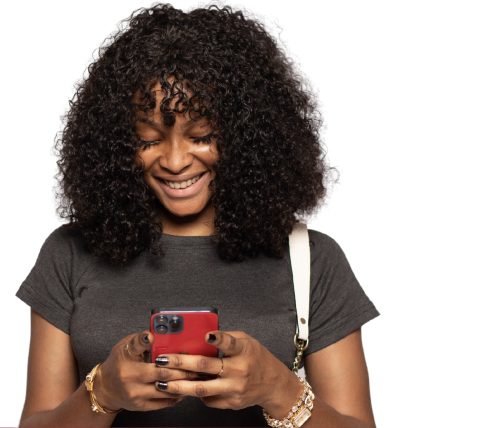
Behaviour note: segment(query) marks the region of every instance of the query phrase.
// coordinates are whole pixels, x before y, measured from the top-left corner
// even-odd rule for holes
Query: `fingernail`
[[[170,362],[169,361],[168,357],[158,357],[155,359],[155,363],[158,365],[166,365]]]
[[[207,340],[208,343],[213,343],[217,340],[216,335],[213,334],[209,334],[209,336]]]
[[[157,388],[161,390],[166,390],[168,386],[168,384],[164,382],[157,382]]]
[[[146,343],[150,343],[148,334],[145,334],[142,339],[144,339],[142,340]]]

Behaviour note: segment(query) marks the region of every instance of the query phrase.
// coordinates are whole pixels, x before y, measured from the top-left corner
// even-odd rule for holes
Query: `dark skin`
[[[283,419],[301,395],[302,387],[297,377],[259,342],[241,331],[214,331],[207,334],[205,340],[212,334],[216,337],[213,345],[224,352],[224,371],[221,377],[208,381],[196,379],[196,372],[219,373],[222,367],[221,359],[190,355],[162,355],[170,361],[164,366],[146,363],[141,356],[150,349],[153,338],[151,332],[145,331],[124,338],[115,345],[106,361],[102,365],[95,380],[94,390],[100,404],[108,410],[123,408],[128,410],[147,411],[173,406],[187,396],[198,396],[208,407],[238,409],[260,404],[272,417]],[[138,161],[144,168],[146,181],[163,206],[160,217],[165,233],[186,236],[207,236],[214,233],[213,219],[215,213],[208,184],[214,175],[212,167],[218,156],[213,128],[206,120],[190,121],[190,116],[177,114],[174,125],[166,126],[159,110],[149,118],[139,113],[136,130],[139,139],[149,142],[149,147],[139,150]],[[32,310],[32,332],[28,372],[27,396],[20,426],[110,426],[116,416],[92,412],[88,394],[83,384],[78,387],[77,367],[71,344],[70,336],[58,329]],[[370,398],[368,373],[361,341],[361,333],[359,329],[336,343],[305,357],[305,366],[309,381],[316,396],[311,417],[303,427],[375,428]],[[168,385],[166,390],[159,390],[158,382]],[[202,176],[195,184],[191,178]],[[131,354],[125,349],[128,342]],[[210,135],[205,141],[198,141]]]

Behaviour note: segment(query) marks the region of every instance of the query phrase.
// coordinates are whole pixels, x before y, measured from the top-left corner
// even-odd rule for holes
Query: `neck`
[[[215,209],[210,201],[202,211],[196,214],[181,217],[173,214],[161,206],[159,217],[163,227],[163,233],[180,236],[209,236],[215,233],[215,228],[213,223],[215,216]]]

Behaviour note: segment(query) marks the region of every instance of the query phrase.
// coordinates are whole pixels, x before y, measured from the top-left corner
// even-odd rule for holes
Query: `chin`
[[[196,205],[192,207],[193,206],[187,207],[189,206],[173,206],[166,204],[162,203],[163,207],[173,215],[179,217],[184,217],[193,216],[202,212],[208,204],[207,203],[201,204],[196,204]]]

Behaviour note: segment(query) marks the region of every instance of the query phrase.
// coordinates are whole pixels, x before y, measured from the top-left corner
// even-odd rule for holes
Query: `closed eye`
[[[142,150],[144,150],[151,146],[155,145],[160,143],[161,140],[147,141],[141,140],[143,139],[138,139],[138,142]]]
[[[217,135],[214,130],[210,134],[200,137],[191,137],[191,138],[194,143],[209,142],[211,141],[211,139],[216,137]]]

